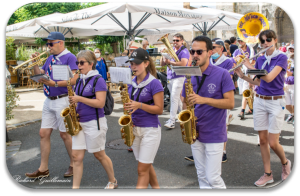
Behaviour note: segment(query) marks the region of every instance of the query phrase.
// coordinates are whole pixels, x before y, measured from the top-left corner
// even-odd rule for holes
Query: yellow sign
[[[244,42],[249,43],[255,43],[259,42],[259,39],[258,39],[260,32],[269,29],[269,25],[268,21],[265,16],[259,13],[255,12],[251,12],[243,16],[239,21],[237,27],[237,33],[240,39],[241,38]]]

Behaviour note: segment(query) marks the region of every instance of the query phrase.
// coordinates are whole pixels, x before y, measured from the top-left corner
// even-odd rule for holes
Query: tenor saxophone
[[[123,107],[124,115],[119,118],[118,122],[120,126],[122,126],[120,130],[122,139],[124,140],[124,144],[125,144],[130,147],[132,145],[135,138],[135,137],[133,134],[133,124],[131,116],[127,110],[125,108],[125,103],[129,103],[130,101],[127,84],[120,83],[119,90],[120,90],[121,98],[123,103],[124,109]]]
[[[182,139],[184,143],[193,144],[196,140],[197,139],[199,134],[196,130],[196,121],[197,117],[195,117],[194,110],[194,105],[189,103],[187,98],[189,97],[187,96],[193,93],[193,87],[191,81],[191,76],[187,75],[186,78],[187,80],[185,84],[186,99],[186,103],[187,109],[180,112],[178,116],[178,120],[180,121],[180,126],[182,135]]]
[[[78,120],[78,116],[79,116],[76,111],[76,104],[70,104],[69,107],[63,109],[60,115],[60,116],[64,118],[64,123],[66,128],[66,132],[72,136],[74,136],[78,134],[82,129],[82,128]],[[71,78],[70,78],[67,83],[68,83],[67,87],[68,91],[68,96],[74,96],[75,93],[71,84]],[[79,70],[77,70],[75,74],[73,75],[75,75],[81,71]]]

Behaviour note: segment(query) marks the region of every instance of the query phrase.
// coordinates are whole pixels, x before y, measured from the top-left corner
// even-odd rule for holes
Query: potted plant
[[[9,65],[17,65],[16,56],[16,47],[14,43],[13,44],[14,40],[14,39],[10,37],[6,38],[6,64]]]

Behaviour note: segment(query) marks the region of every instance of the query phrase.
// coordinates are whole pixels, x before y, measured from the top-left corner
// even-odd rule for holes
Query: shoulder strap
[[[85,85],[84,85],[82,90],[80,94],[78,95],[81,96],[82,96],[83,91],[88,83],[93,77],[94,76],[90,77],[89,77],[86,82]],[[79,91],[79,90],[78,89],[78,91]]]
[[[80,77],[78,77],[76,81],[75,87],[74,88],[74,92],[76,92],[76,88],[80,79]]]
[[[95,87],[97,82],[100,77],[103,77],[100,75],[98,75],[95,79],[93,83],[93,88],[92,92],[94,95],[95,91]]]
[[[131,98],[131,100],[138,101],[139,101],[139,98],[140,94],[142,91],[144,87],[141,88],[138,95],[136,100],[134,100],[134,96],[133,93],[135,89],[132,87]],[[153,98],[152,100],[145,102],[141,102],[148,105],[150,105],[154,103],[154,102]]]
[[[181,51],[185,49],[186,47],[183,45],[180,49],[177,56],[181,53]]]
[[[198,84],[197,94],[198,94],[202,86],[207,75],[203,74],[200,84],[199,83],[199,76],[197,76],[197,86]]]

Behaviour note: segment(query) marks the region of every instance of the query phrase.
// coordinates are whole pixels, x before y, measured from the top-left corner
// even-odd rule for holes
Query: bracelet
[[[142,109],[142,101],[141,104],[140,109]]]

